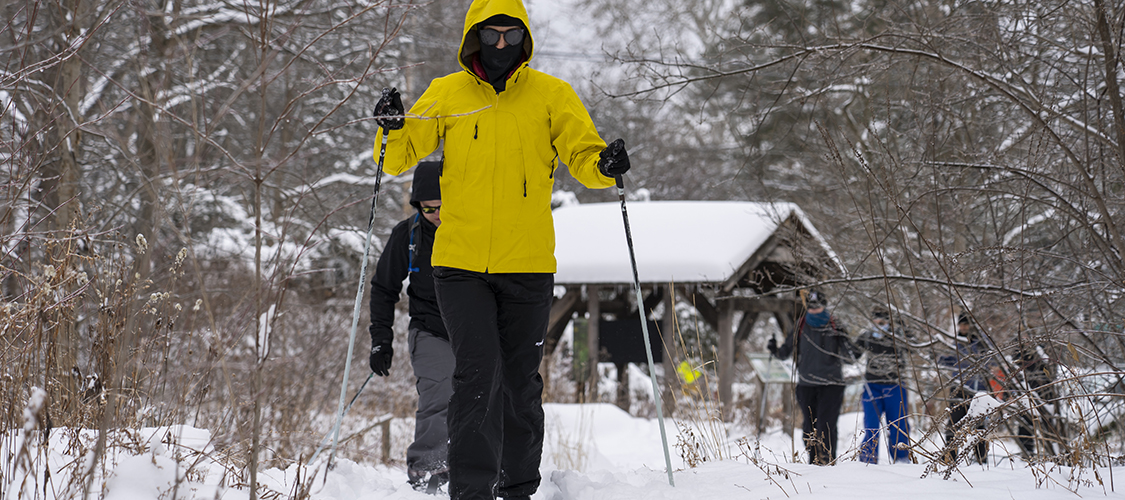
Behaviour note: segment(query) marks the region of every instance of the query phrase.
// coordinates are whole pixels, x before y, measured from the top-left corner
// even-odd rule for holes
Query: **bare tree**
[[[5,366],[22,366],[22,375],[3,381],[4,427],[13,425],[31,386],[45,386],[51,394],[49,414],[57,425],[97,424],[104,429],[187,421],[217,430],[216,445],[239,463],[248,463],[246,482],[254,492],[258,461],[289,460],[311,452],[309,412],[328,411],[328,387],[338,386],[346,322],[331,297],[356,284],[366,201],[374,175],[370,148],[375,129],[366,118],[381,86],[395,84],[405,67],[428,79],[419,60],[449,41],[447,35],[424,41],[400,37],[403,24],[424,14],[453,27],[436,4],[338,1],[222,2],[183,0],[100,2],[41,0],[3,6],[0,143],[3,147],[0,208],[0,274]],[[378,220],[380,232],[389,231],[398,215],[396,196],[386,196],[383,209],[396,216]],[[387,189],[401,193],[402,182],[387,182]],[[389,397],[380,404],[406,406]]]
[[[939,2],[750,2],[726,7],[737,23],[725,25],[702,53],[691,53],[670,44],[625,47],[618,55],[645,84],[613,93],[642,102],[657,100],[677,109],[697,109],[698,122],[716,130],[712,144],[738,144],[738,152],[697,167],[740,186],[750,199],[785,199],[802,204],[847,262],[848,273],[808,283],[835,289],[857,318],[876,303],[894,305],[902,321],[927,334],[918,351],[923,368],[951,344],[953,319],[963,311],[982,327],[995,355],[989,361],[1012,377],[1020,370],[1009,359],[1019,346],[1044,345],[1054,361],[1075,367],[1101,364],[1116,368],[1125,354],[1122,338],[1125,246],[1120,225],[1125,207],[1120,65],[1125,10],[1105,3]],[[652,178],[668,174],[662,170],[635,174]]]

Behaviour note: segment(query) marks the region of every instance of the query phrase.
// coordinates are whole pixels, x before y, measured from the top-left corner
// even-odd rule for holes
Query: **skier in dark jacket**
[[[584,105],[568,83],[528,66],[536,48],[526,8],[520,0],[473,0],[466,15],[457,56],[462,70],[434,80],[406,114],[398,92],[389,89],[376,105],[377,141],[387,138],[385,172],[399,175],[414,158],[430,154],[441,144],[445,157],[442,176],[443,225],[438,232],[432,260],[438,301],[456,358],[449,422],[450,497],[455,500],[527,499],[537,490],[544,435],[543,382],[539,370],[553,297],[556,264],[551,203],[555,169],[565,162],[571,176],[589,188],[608,188],[631,167],[621,138],[608,146],[599,135]]]
[[[973,398],[977,393],[985,393],[989,391],[988,376],[992,364],[987,359],[985,346],[979,332],[966,314],[961,314],[958,318],[955,353],[938,357],[938,364],[952,371],[950,383],[951,387],[949,396],[950,422],[945,431],[945,439],[948,447],[954,440],[956,435],[955,431],[962,420],[966,418]],[[988,441],[980,440],[975,443],[973,457],[977,463],[985,464],[988,448]],[[954,464],[958,459],[956,447],[948,450],[946,460]],[[986,427],[983,417],[976,423],[976,429],[982,430]]]
[[[1057,416],[1052,414],[1060,410],[1058,393],[1053,383],[1058,369],[1039,345],[1021,344],[1016,353],[1015,362],[1018,369],[1016,378],[1010,391],[1016,394],[1026,394],[1031,407],[1017,416],[1017,440],[1022,452],[1029,458],[1037,455],[1050,456],[1054,454],[1054,442],[1061,441]]]
[[[803,438],[811,465],[831,465],[836,458],[837,424],[843,400],[845,385],[842,369],[843,362],[854,363],[856,349],[848,337],[845,329],[828,311],[826,298],[822,292],[812,291],[805,297],[806,312],[779,348],[775,339],[768,340],[767,347],[771,354],[780,359],[794,357],[798,375],[798,380],[795,391],[797,402],[803,416]]]
[[[409,313],[408,342],[418,395],[414,440],[407,449],[407,470],[409,483],[417,490],[426,489],[432,494],[448,480],[448,434],[446,421],[454,368],[454,357],[436,298],[430,260],[436,231],[440,223],[441,192],[439,182],[440,162],[420,162],[415,170],[410,204],[418,211],[395,226],[378,261],[371,288],[370,307],[372,348],[370,355],[371,368],[376,375],[388,376],[393,354],[392,342],[395,311],[404,279],[410,278],[407,294],[409,298]]]
[[[877,306],[872,312],[872,322],[875,326],[863,332],[854,342],[868,354],[862,403],[864,412],[865,435],[860,450],[859,459],[866,463],[874,464],[878,463],[879,435],[882,417],[886,418],[887,426],[886,436],[891,463],[910,463],[909,441],[908,404],[907,393],[901,384],[902,375],[905,371],[905,353],[901,348],[905,335],[902,329],[891,327],[889,310]]]

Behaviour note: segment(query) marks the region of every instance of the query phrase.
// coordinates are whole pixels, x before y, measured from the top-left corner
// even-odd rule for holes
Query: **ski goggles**
[[[525,33],[523,29],[517,28],[502,32],[491,28],[479,29],[479,39],[482,44],[490,46],[494,46],[499,43],[502,36],[508,45],[517,45],[522,42]]]
[[[421,208],[420,206],[420,211],[425,214],[432,214],[438,212],[441,208],[440,206],[436,207],[428,207],[422,206]]]

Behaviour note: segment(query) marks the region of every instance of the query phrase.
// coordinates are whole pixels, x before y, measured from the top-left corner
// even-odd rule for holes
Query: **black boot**
[[[426,486],[426,493],[432,495],[437,495],[439,492],[439,488],[448,483],[449,479],[449,475],[448,470],[437,472],[431,474]]]
[[[975,450],[975,458],[978,464],[987,465],[988,441],[981,441],[976,443]]]
[[[424,491],[426,487],[426,472],[409,469],[407,470],[408,478],[408,482],[415,491]]]

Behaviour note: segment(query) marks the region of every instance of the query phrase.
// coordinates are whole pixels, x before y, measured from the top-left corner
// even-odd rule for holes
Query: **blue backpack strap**
[[[413,264],[418,251],[417,245],[415,242],[416,234],[420,226],[420,213],[416,213],[411,224],[409,240],[409,247],[408,270],[410,272],[420,272],[420,269]]]

